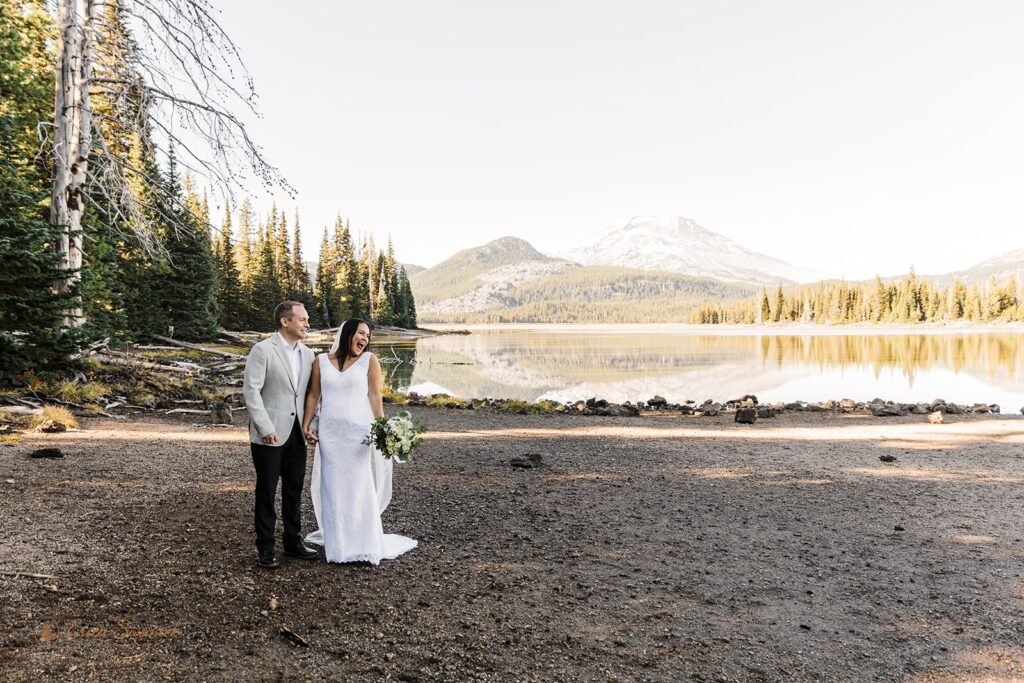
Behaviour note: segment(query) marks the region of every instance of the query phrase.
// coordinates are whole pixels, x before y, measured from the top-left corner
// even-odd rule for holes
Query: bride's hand
[[[305,435],[308,442],[312,445],[318,444],[318,431],[312,428],[307,430]]]

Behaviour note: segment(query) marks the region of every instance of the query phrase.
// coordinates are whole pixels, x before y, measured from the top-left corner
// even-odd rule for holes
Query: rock
[[[894,456],[889,454],[879,456],[880,461],[889,463],[894,462],[898,459]]]
[[[927,414],[931,412],[929,405],[922,403],[916,403],[911,409],[911,413],[921,415]]]
[[[854,410],[857,405],[855,401],[851,399],[845,398],[839,401],[839,407],[848,410]]]
[[[64,458],[65,454],[58,448],[43,448],[32,451],[28,456],[32,458]]]
[[[541,467],[543,464],[543,460],[541,455],[536,453],[528,453],[523,455],[512,458],[510,462],[511,467],[515,469],[529,469]]]
[[[947,403],[945,412],[948,414],[952,414],[956,415],[961,414],[964,412],[962,407],[955,403]]]
[[[946,404],[946,400],[939,398],[932,400],[931,405],[933,409],[937,409],[937,406]]]
[[[214,404],[211,410],[211,414],[212,424],[229,425],[233,424],[231,408],[224,401]]]
[[[581,400],[573,404],[574,409],[581,413],[586,412],[587,408],[587,403]]]
[[[717,403],[712,403],[709,398],[699,409],[700,413],[705,416],[717,416],[721,410],[721,405]]]
[[[736,410],[734,421],[738,423],[749,424],[754,424],[758,416],[758,411],[751,407],[741,407]]]
[[[895,404],[882,404],[872,403],[870,407],[872,414],[877,417],[894,416],[899,416],[907,414],[902,408],[902,406]]]
[[[978,403],[973,406],[973,412],[978,413],[984,414],[990,412],[988,404]]]
[[[928,415],[927,421],[931,424],[943,424],[943,419],[942,412],[936,410]]]
[[[1024,407],[1022,407],[1020,412],[1021,412],[1022,415],[1024,415]]]
[[[994,414],[998,414],[1002,411],[1001,410],[1000,406],[997,404],[991,404],[987,407],[989,407],[989,411]]]
[[[798,401],[796,402],[785,403],[785,409],[793,411],[807,411],[807,404],[803,402]]]
[[[35,429],[40,432],[49,433],[58,433],[67,431],[67,427],[63,424],[50,419],[45,419],[38,423]]]
[[[776,417],[777,412],[776,408],[769,406],[761,406],[756,409],[756,413],[758,418],[767,419]]]
[[[893,530],[899,532],[905,531],[905,528],[901,525],[895,525]]]
[[[813,403],[806,407],[812,412],[831,412],[832,410],[831,401],[826,403]]]
[[[6,479],[4,483],[10,485],[11,485],[15,484],[15,480],[13,479]]]
[[[690,415],[694,414],[694,409],[692,406],[683,404],[677,407],[678,411],[684,415]],[[1024,409],[1022,409],[1022,414],[1024,414]]]
[[[666,406],[668,402],[665,398],[659,395],[656,395],[647,401],[648,406],[655,409]]]

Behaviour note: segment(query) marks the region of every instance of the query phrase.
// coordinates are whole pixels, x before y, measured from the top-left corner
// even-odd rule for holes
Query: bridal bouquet
[[[385,458],[393,458],[401,462],[412,462],[412,452],[422,444],[421,434],[428,430],[421,424],[414,420],[409,412],[403,411],[390,418],[384,417],[376,418],[371,425],[370,431],[362,444],[375,446]]]

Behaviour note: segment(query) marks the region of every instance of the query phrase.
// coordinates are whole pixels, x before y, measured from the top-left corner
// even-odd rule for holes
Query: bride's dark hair
[[[339,363],[343,363],[351,354],[351,341],[360,324],[366,324],[370,332],[370,336],[372,339],[372,325],[366,321],[361,319],[349,319],[340,327],[337,345],[332,350]]]

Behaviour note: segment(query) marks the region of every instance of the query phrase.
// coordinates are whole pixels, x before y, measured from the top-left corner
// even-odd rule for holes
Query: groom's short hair
[[[275,322],[280,329],[281,325],[281,319],[286,318],[290,319],[294,314],[294,307],[299,306],[305,306],[301,302],[293,301],[284,301],[277,306],[275,310]]]

